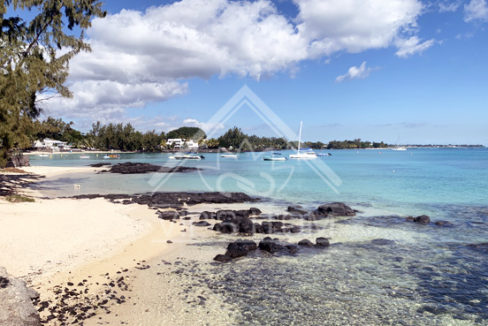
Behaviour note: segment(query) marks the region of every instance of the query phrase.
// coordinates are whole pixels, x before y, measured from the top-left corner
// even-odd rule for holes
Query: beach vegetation
[[[5,166],[9,157],[14,150],[26,148],[31,146],[30,134],[33,129],[33,120],[40,115],[39,101],[52,96],[61,96],[68,97],[72,94],[65,85],[68,74],[68,65],[70,60],[81,51],[90,51],[89,44],[84,41],[84,31],[91,26],[91,20],[95,17],[103,17],[107,14],[103,11],[99,0],[46,0],[42,1],[22,0],[2,0],[0,4],[0,154],[0,167]],[[29,15],[22,14],[29,11]],[[24,19],[33,16],[30,20]]]
[[[6,200],[10,202],[16,203],[23,202],[32,202],[36,201],[32,198],[27,196],[17,194],[13,194],[5,197]]]

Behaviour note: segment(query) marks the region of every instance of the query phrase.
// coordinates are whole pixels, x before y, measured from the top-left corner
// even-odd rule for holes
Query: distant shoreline
[[[47,154],[52,155],[57,155],[88,154],[121,154],[144,153],[166,153],[189,152],[189,150],[182,149],[178,150],[171,150],[165,149],[157,152],[131,151],[109,150],[96,150],[92,151],[88,150],[59,152],[37,151],[27,151],[23,152],[23,155],[31,156],[38,155],[43,155]],[[393,146],[378,148],[371,147],[363,148],[332,148],[312,149],[317,151],[324,150],[390,150],[399,147],[403,147],[412,149],[421,148],[429,148],[433,149],[437,148],[446,149],[480,148],[487,148],[483,145],[399,145],[397,146]],[[220,153],[233,152],[228,150],[214,149],[200,149],[197,151],[192,151],[190,152],[211,153]],[[250,151],[246,149],[238,152],[255,152],[278,151],[294,150],[292,149],[276,149],[270,148],[270,149]]]

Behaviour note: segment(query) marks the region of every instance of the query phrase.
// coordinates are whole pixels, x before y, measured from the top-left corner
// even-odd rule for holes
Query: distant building
[[[180,138],[175,138],[173,139],[168,139],[166,142],[167,146],[171,146],[175,149],[182,149],[197,150],[199,147],[198,143],[193,141],[194,140],[188,140],[186,141]]]
[[[199,146],[199,144],[198,143],[193,141],[194,140],[189,140],[185,142],[185,147],[191,150],[198,150]]]
[[[35,141],[33,147],[38,150],[45,150],[53,152],[71,150],[71,146],[67,144],[67,142],[60,141],[47,138],[45,138],[45,139],[41,141],[39,140]]]
[[[169,146],[173,146],[173,148],[178,149],[182,148],[184,144],[184,140],[180,138],[175,138],[171,139],[168,139],[166,143],[168,147]]]

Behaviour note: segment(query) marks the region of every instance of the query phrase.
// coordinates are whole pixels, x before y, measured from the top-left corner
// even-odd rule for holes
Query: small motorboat
[[[396,151],[406,151],[407,149],[406,147],[402,146],[399,146],[391,148],[391,150]]]
[[[221,157],[224,158],[228,158],[237,159],[238,157],[238,155],[233,153],[228,153],[226,154],[221,154]]]
[[[176,154],[169,157],[170,159],[181,160],[201,160],[206,158],[202,155],[190,154]]]
[[[91,157],[88,155],[80,155],[80,159],[88,159]]]
[[[49,154],[39,154],[39,157],[49,157]]]
[[[108,155],[104,155],[103,159],[119,159],[120,157],[120,155],[118,154],[106,154]]]
[[[280,154],[282,153],[273,153],[269,156],[265,156],[263,159],[265,161],[285,161],[288,159]]]

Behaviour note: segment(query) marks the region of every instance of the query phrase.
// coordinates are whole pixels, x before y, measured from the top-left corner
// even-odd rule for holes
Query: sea
[[[263,161],[271,153],[239,153],[236,158],[226,158],[217,153],[203,153],[204,160],[175,161],[166,153],[141,153],[121,154],[119,159],[104,159],[104,154],[89,154],[89,159],[81,159],[79,154],[53,154],[47,157],[31,156],[31,166],[80,166],[107,161],[111,163],[142,162],[167,166],[181,165],[200,168],[196,171],[184,173],[123,175],[106,173],[92,174],[85,173],[62,175],[40,182],[39,187],[44,196],[51,197],[98,193],[144,193],[158,191],[199,191],[243,192],[279,206],[298,204],[311,210],[324,203],[341,201],[359,211],[357,216],[323,222],[321,230],[307,237],[328,236],[332,245],[326,250],[291,256],[249,259],[235,264],[208,265],[206,285],[240,310],[239,324],[252,325],[488,325],[488,148],[410,148],[404,152],[386,149],[316,151],[322,156],[314,160]],[[447,221],[449,226],[423,225],[407,221],[406,216],[429,215],[432,221]],[[286,158],[292,151],[281,151]]]

